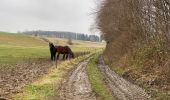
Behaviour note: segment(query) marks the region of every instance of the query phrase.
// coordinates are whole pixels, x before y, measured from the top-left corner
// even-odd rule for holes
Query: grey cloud
[[[92,0],[0,0],[0,22],[1,20],[0,27],[1,25],[0,30],[3,31],[16,31],[20,30],[22,31],[26,29],[31,30],[39,29],[44,30],[55,30],[80,32],[84,33],[88,33],[89,31],[88,30],[93,21],[94,20],[92,16],[89,16],[89,13],[91,13],[91,8],[95,7],[94,1]]]

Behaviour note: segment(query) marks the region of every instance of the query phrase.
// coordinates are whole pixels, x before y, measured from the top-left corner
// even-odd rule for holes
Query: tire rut
[[[150,99],[150,96],[141,88],[127,81],[121,77],[113,71],[106,65],[105,66],[104,61],[102,57],[101,58],[100,56],[99,61],[98,67],[104,76],[106,80],[106,85],[110,88],[110,92],[111,91],[113,96],[119,100],[146,100]]]
[[[69,79],[66,79],[61,87],[61,89],[59,91],[59,100],[96,100],[95,94],[92,92],[91,85],[88,78],[86,70],[87,62],[88,64],[89,59],[84,61],[78,64],[76,69],[71,73],[70,74],[68,78]]]

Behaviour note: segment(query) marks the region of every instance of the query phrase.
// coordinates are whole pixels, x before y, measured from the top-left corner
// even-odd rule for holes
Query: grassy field
[[[6,64],[15,63],[19,61],[21,61],[32,58],[43,58],[49,56],[48,47],[47,43],[42,40],[28,36],[19,34],[6,33],[2,33],[1,31],[0,36],[0,64]]]
[[[49,52],[48,43],[44,41],[37,37],[33,37],[25,35],[19,34],[6,33],[0,32],[0,64],[8,64],[15,63],[19,61],[28,60],[26,59],[43,58],[48,57],[49,59]],[[92,45],[88,45],[90,44],[87,42],[85,42],[79,41],[79,43],[76,41],[72,41],[76,43],[70,47],[73,49],[73,52],[91,51],[95,49],[96,48]],[[49,38],[53,41],[52,42],[58,41],[57,44],[58,45],[68,45],[66,40],[62,39],[57,39]],[[104,45],[97,43],[101,46],[103,46]],[[97,44],[96,42],[95,44]]]
[[[41,58],[48,57],[49,55],[48,48],[46,47],[28,47],[20,46],[4,45],[0,45],[0,64],[6,64],[13,63],[24,60],[32,58]]]
[[[0,36],[0,64],[5,64],[16,63],[16,62],[32,58],[43,58],[48,56],[49,55],[48,48],[48,44],[42,40],[28,36],[19,34],[3,33],[1,31]]]

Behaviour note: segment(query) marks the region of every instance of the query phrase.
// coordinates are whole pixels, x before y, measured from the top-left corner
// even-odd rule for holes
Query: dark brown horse
[[[49,47],[51,56],[51,59],[52,61],[56,59],[56,54],[57,50],[55,46],[54,47],[53,43],[49,43]]]
[[[70,58],[74,58],[74,54],[70,48],[71,47],[65,46],[55,46],[55,47],[57,50],[58,56],[57,54],[57,59],[59,59],[59,55],[62,54],[63,54],[63,60],[66,59],[68,59],[68,56]]]

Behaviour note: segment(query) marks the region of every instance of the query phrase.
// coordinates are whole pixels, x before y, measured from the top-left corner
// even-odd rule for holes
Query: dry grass
[[[73,45],[70,45],[72,47],[80,47],[93,48],[104,48],[105,47],[105,43],[96,42],[84,41],[76,40],[72,40]],[[55,44],[58,45],[58,44],[61,45],[69,45],[68,43],[68,39],[54,38],[46,38]]]

